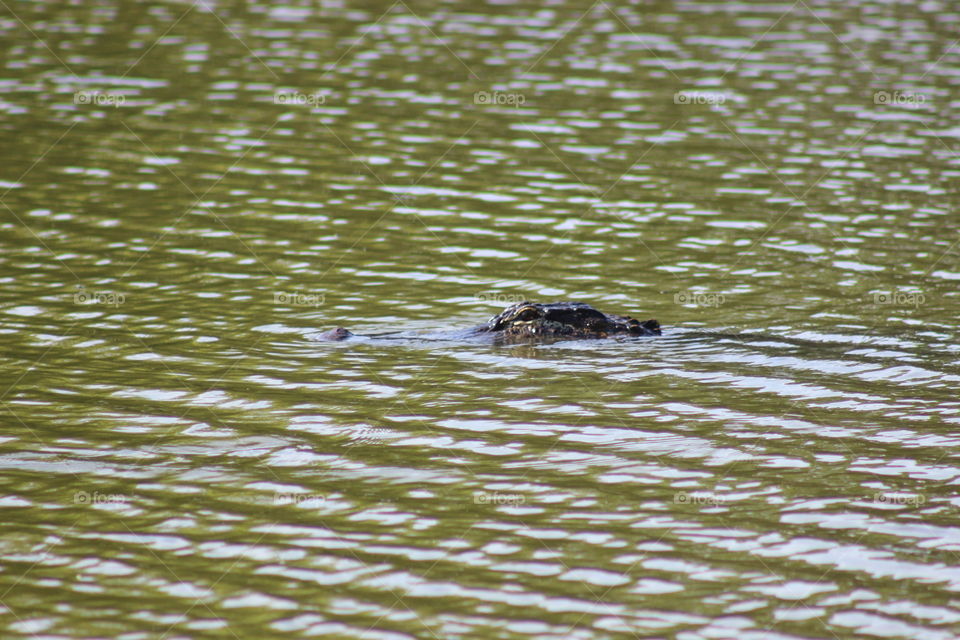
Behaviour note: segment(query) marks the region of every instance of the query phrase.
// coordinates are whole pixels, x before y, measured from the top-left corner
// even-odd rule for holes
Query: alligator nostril
[[[339,341],[344,340],[354,335],[348,330],[342,327],[338,327],[318,336],[319,340],[330,341]]]

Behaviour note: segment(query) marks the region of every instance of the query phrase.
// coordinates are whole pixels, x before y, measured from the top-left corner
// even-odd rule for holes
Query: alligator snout
[[[341,341],[353,336],[354,334],[348,330],[342,327],[339,327],[323,333],[316,337],[318,340],[327,341]]]

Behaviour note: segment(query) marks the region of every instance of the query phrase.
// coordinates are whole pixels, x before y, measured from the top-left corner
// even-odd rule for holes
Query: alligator
[[[494,342],[508,344],[530,342],[541,342],[572,339],[592,339],[605,338],[612,335],[635,336],[661,335],[660,324],[654,319],[639,321],[631,317],[604,313],[583,302],[563,302],[539,303],[524,301],[509,307],[483,324],[473,328],[443,335],[445,339],[491,338]],[[327,341],[340,341],[355,337],[378,338],[397,336],[396,332],[363,336],[355,334],[344,328],[338,327],[317,336],[316,339]]]

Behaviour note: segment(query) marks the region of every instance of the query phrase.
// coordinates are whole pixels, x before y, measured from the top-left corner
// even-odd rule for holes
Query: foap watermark
[[[119,107],[125,104],[126,100],[126,96],[120,93],[93,91],[85,91],[78,91],[73,94],[73,103],[77,105],[108,106]]]
[[[679,105],[720,105],[726,103],[727,97],[724,93],[704,91],[677,91],[673,96],[673,103]]]
[[[122,504],[129,501],[128,495],[120,494],[108,494],[95,491],[91,493],[86,491],[76,491],[73,495],[73,502],[80,505],[113,504]]]
[[[510,505],[515,506],[525,503],[525,496],[521,494],[516,494],[496,492],[473,492],[473,500],[474,504]]]
[[[305,493],[276,493],[273,498],[273,505],[280,505],[317,506],[323,504],[326,500],[325,495]]]
[[[882,493],[878,492],[873,495],[873,502],[876,504],[905,506],[919,506],[925,504],[926,500],[925,496],[918,494],[892,493]]]
[[[312,294],[297,292],[289,293],[285,292],[274,292],[274,303],[287,306],[310,306],[317,307],[325,303],[325,295],[321,293]]]
[[[475,295],[476,300],[480,302],[492,302],[511,305],[523,302],[527,299],[525,296],[518,294],[512,294],[493,292],[482,292]]]
[[[674,493],[673,500],[674,504],[701,506],[716,506],[726,503],[723,498],[714,494],[696,492],[692,493],[682,492]]]
[[[525,95],[521,93],[511,92],[503,92],[495,91],[491,92],[483,91],[478,91],[473,94],[473,102],[477,105],[502,105],[511,106],[518,108],[526,102]]]
[[[106,291],[87,291],[85,286],[78,284],[77,290],[73,295],[74,304],[102,304],[115,307],[122,305],[125,301],[125,295],[121,293]]]
[[[288,106],[303,106],[316,107],[325,104],[326,100],[326,96],[323,92],[319,91],[312,93],[305,93],[297,91],[279,91],[274,94],[273,99],[274,104]]]
[[[687,291],[674,294],[674,303],[682,305],[691,305],[705,307],[718,307],[725,303],[725,295],[717,293],[697,292]]]
[[[907,108],[916,108],[926,103],[927,99],[925,94],[910,92],[903,92],[898,90],[890,91],[881,90],[873,93],[873,101],[875,105],[906,107]]]
[[[381,443],[388,439],[390,431],[383,428],[368,426],[364,426],[351,435],[354,444],[362,444]]]
[[[925,303],[925,297],[922,293],[893,291],[888,292],[877,292],[873,294],[873,298],[874,304],[878,304],[907,307],[911,306],[916,308]]]

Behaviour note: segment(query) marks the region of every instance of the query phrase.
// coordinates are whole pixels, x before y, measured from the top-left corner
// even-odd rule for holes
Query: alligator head
[[[603,338],[616,334],[640,336],[661,334],[659,323],[653,319],[642,322],[630,317],[603,313],[583,302],[534,303],[525,300],[506,309],[483,325],[455,334],[459,339],[489,335],[497,342],[510,343],[565,339]],[[327,341],[342,341],[355,335],[341,326],[319,335],[315,339]],[[395,332],[365,337],[396,337]]]
[[[563,338],[603,338],[614,334],[637,335],[661,335],[660,326],[656,320],[639,321],[630,317],[603,313],[583,302],[536,303],[525,301],[508,308],[478,328],[478,332],[489,332],[498,334],[508,341],[516,341],[526,339]]]

